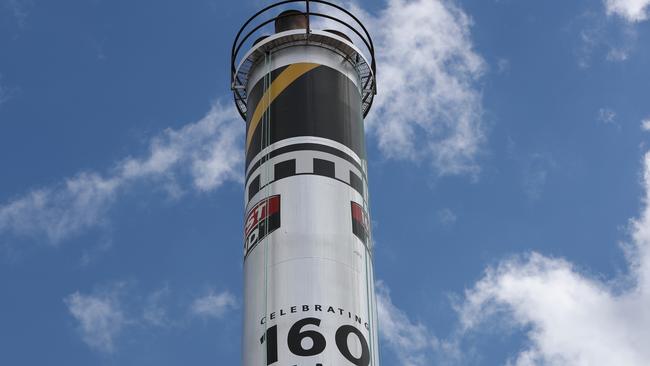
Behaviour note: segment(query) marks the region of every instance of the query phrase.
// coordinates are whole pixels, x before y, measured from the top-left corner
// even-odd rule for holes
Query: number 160
[[[327,342],[324,336],[316,330],[302,330],[302,328],[308,325],[320,326],[321,320],[317,318],[306,318],[296,322],[290,329],[288,334],[287,341],[288,348],[294,355],[306,357],[318,355],[324,351],[327,345]],[[355,365],[360,366],[368,366],[370,363],[370,352],[368,344],[364,336],[356,327],[349,325],[343,325],[337,329],[335,336],[335,341],[338,349],[342,356]],[[267,365],[271,365],[278,361],[278,332],[277,325],[267,329],[266,334],[261,337],[260,342],[262,344],[266,341],[266,347]],[[361,354],[358,358],[351,354],[348,344],[348,337],[353,333],[361,343]],[[308,348],[303,348],[302,341],[305,339],[312,339],[312,346]]]

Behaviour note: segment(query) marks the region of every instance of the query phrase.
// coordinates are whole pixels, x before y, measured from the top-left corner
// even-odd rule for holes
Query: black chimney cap
[[[279,14],[275,21],[275,32],[277,33],[290,30],[299,29],[307,29],[307,17],[305,13],[297,10],[286,10]]]

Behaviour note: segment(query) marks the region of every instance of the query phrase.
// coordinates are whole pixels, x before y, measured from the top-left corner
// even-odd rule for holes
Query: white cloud
[[[572,34],[579,34],[580,47],[576,51],[579,66],[583,68],[590,67],[593,57],[598,56],[605,55],[606,60],[610,62],[623,62],[629,59],[635,51],[639,36],[638,31],[633,23],[612,22],[607,16],[599,12],[588,11],[577,17],[573,23],[567,30]]]
[[[382,155],[392,159],[429,162],[437,175],[476,174],[480,170],[476,160],[485,140],[485,130],[482,120],[482,98],[479,82],[486,69],[484,60],[474,50],[470,32],[472,24],[470,17],[452,0],[387,0],[386,5],[377,15],[373,15],[356,5],[353,0],[346,0],[341,2],[363,21],[373,38],[377,60],[378,94],[365,124],[368,133],[377,139]],[[349,30],[335,22],[318,20],[314,27],[336,29],[348,34]],[[352,36],[354,43],[360,45],[362,41]]]
[[[474,173],[479,170],[475,160],[484,140],[481,97],[476,84],[483,72],[485,62],[474,52],[470,36],[471,21],[465,13],[451,2],[436,0],[391,0],[379,17],[364,16],[374,29],[373,33],[377,41],[380,92],[368,123],[369,129],[378,139],[382,152],[391,158],[431,161],[438,175]],[[192,177],[194,187],[199,191],[209,191],[229,180],[240,181],[243,149],[239,146],[244,127],[232,106],[225,107],[217,103],[204,118],[179,130],[167,130],[158,137],[151,140],[149,154],[141,158],[131,157],[117,163],[113,169],[104,174],[92,171],[82,172],[56,185],[33,190],[0,206],[0,234],[28,237],[43,237],[54,244],[107,223],[106,214],[120,194],[137,183],[155,182],[169,190],[171,194],[178,194],[179,189],[175,177],[182,171]]]
[[[644,119],[641,123],[641,129],[644,131],[650,131],[650,118],[646,118],[648,119]]]
[[[162,177],[176,168],[187,168],[193,180],[195,188],[201,191],[208,191],[218,187],[227,180],[241,180],[240,166],[243,160],[243,148],[239,145],[244,128],[244,124],[230,103],[226,106],[216,103],[204,118],[195,123],[189,124],[178,130],[167,129],[162,136],[152,140],[149,155],[143,159],[130,158],[123,161],[118,166],[119,176],[126,180]]]
[[[126,318],[122,312],[117,290],[91,295],[84,295],[76,292],[63,299],[70,313],[78,321],[78,329],[81,334],[83,341],[92,348],[104,352],[113,352],[115,349],[115,338],[120,334],[127,322]]]
[[[644,21],[648,19],[648,8],[650,5],[650,0],[605,0],[606,11],[608,15],[617,15],[629,22],[635,23]]]
[[[389,347],[404,364],[413,366],[434,364],[467,365],[478,355],[473,347],[476,341],[484,342],[481,337],[495,338],[493,334],[523,332],[522,349],[516,350],[503,362],[510,366],[607,366],[612,365],[645,366],[650,358],[650,349],[647,342],[650,337],[650,232],[650,151],[644,157],[644,208],[639,218],[630,221],[631,243],[623,245],[629,265],[629,273],[610,279],[589,275],[566,260],[533,253],[504,260],[499,265],[487,269],[483,278],[465,292],[465,296],[455,305],[460,323],[447,339],[438,338],[422,323],[412,321],[406,313],[395,306],[385,285],[379,281],[377,287],[377,298],[380,321],[380,334]]]
[[[524,347],[510,360],[510,364],[519,366],[540,365],[568,366],[583,365],[595,366],[616,364],[629,366],[646,365],[650,357],[647,341],[650,337],[650,245],[650,152],[645,157],[645,208],[640,218],[631,221],[632,243],[625,247],[630,266],[629,276],[608,281],[586,275],[568,261],[535,253],[522,257],[506,260],[496,267],[488,270],[485,276],[472,288],[467,291],[465,299],[458,309],[463,330],[467,332],[486,326],[487,320],[496,319],[498,324],[508,324],[525,331],[527,340]]]
[[[459,352],[459,343],[455,340],[445,340],[437,337],[422,323],[411,320],[407,314],[393,303],[388,286],[380,280],[376,283],[379,332],[381,338],[404,366],[425,366],[433,364],[458,364],[466,357]]]
[[[226,291],[220,293],[216,293],[211,290],[206,295],[196,298],[191,305],[191,313],[197,316],[205,318],[213,318],[220,319],[228,312],[237,308],[238,304],[236,298],[230,292]]]
[[[594,52],[598,47],[602,41],[603,35],[603,31],[601,26],[595,26],[591,23],[588,27],[579,31],[581,45],[577,51],[578,61],[578,65],[583,68],[588,68],[590,65],[591,59]]]
[[[616,112],[609,108],[600,108],[598,112],[598,120],[603,123],[608,124],[615,124],[617,115]]]
[[[388,287],[383,282],[378,281],[376,286],[377,290],[377,304],[380,336],[384,339],[402,362],[404,366],[410,366],[429,365],[428,353],[435,339],[429,333],[428,329],[422,323],[415,323],[410,320],[405,312],[395,306],[392,301]]]
[[[178,174],[188,174],[192,179],[194,188],[200,192],[213,190],[228,180],[240,181],[243,150],[240,146],[244,125],[232,107],[225,107],[217,102],[205,117],[178,130],[167,129],[159,136],[151,140],[148,154],[142,158],[130,157],[121,161],[108,173],[82,172],[58,185],[33,190],[23,196],[0,206],[0,234],[11,234],[19,236],[37,237],[44,236],[53,244],[105,223],[105,215],[120,194],[137,183],[165,183],[172,187]]]
[[[71,235],[102,223],[103,215],[114,199],[118,188],[123,184],[119,178],[104,178],[95,173],[81,173],[75,177],[67,179],[64,183],[58,186],[34,190],[22,197],[0,207],[0,234],[9,232],[18,235],[44,235],[53,243],[57,243]]]
[[[630,48],[622,47],[624,48],[611,48],[608,52],[606,58],[608,61],[619,62],[625,61],[629,58]]]
[[[455,224],[458,218],[457,216],[451,209],[447,208],[444,208],[437,211],[437,216],[438,220],[442,225],[447,226],[451,226]]]
[[[482,96],[477,84],[485,69],[484,61],[473,49],[470,31],[472,21],[453,1],[429,0],[389,0],[388,5],[378,17],[365,16],[375,40],[378,72],[378,94],[367,122],[368,130],[377,137],[382,153],[391,158],[428,161],[439,175],[462,174],[475,174],[479,168],[475,160],[485,139],[482,118]]]
[[[114,282],[98,288],[87,294],[78,291],[64,298],[64,302],[75,321],[82,340],[92,349],[106,353],[118,352],[121,337],[128,335],[130,342],[138,342],[140,337],[155,337],[160,329],[184,329],[194,317],[222,319],[228,312],[235,310],[238,306],[236,298],[228,291],[217,293],[210,291],[204,296],[192,299],[182,296],[172,296],[172,291],[169,286],[165,285],[151,291],[139,291],[133,282]],[[186,311],[189,304],[190,312]]]

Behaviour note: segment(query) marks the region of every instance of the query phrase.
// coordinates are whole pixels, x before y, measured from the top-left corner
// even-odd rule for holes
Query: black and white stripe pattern
[[[254,164],[247,177],[246,186],[246,201],[250,202],[261,189],[274,182],[289,177],[300,175],[317,175],[335,179],[350,186],[367,200],[367,180],[365,172],[355,159],[344,152],[327,145],[313,144],[293,144],[274,150]]]
[[[252,123],[252,112],[247,120],[247,135],[251,138],[247,140],[246,153],[246,167],[248,168],[258,154],[270,145],[293,138],[312,137],[326,139],[344,146],[361,158],[365,158],[365,145],[364,128],[361,108],[362,104],[360,91],[357,85],[340,70],[321,65],[307,72],[289,84],[271,103],[264,113],[265,123]],[[248,95],[248,105],[255,106],[261,104],[268,87],[261,79]],[[275,80],[287,69],[279,68],[271,71],[271,80]]]

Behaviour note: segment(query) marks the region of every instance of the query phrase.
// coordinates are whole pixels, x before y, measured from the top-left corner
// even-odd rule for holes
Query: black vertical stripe
[[[249,200],[260,190],[260,175],[257,175],[251,182],[249,186],[248,192],[248,196]]]
[[[353,234],[357,236],[360,240],[366,244],[368,239],[368,234],[362,223],[359,222],[353,219],[352,224]]]
[[[315,175],[319,175],[326,176],[331,178],[335,178],[335,163],[330,161],[316,158],[313,158],[313,171]]]
[[[296,160],[294,159],[281,162],[274,165],[274,179],[277,180],[287,177],[292,176],[296,174]]]
[[[350,171],[350,186],[357,191],[363,196],[363,182],[361,178],[356,174],[354,172]]]

